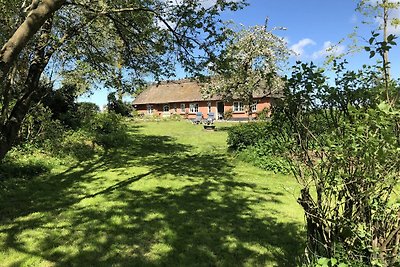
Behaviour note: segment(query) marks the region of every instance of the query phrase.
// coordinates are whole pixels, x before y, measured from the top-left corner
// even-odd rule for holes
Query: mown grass
[[[187,122],[151,122],[147,123],[129,123],[129,138],[124,147],[108,151],[85,161],[59,165],[49,171],[27,177],[19,174],[2,180],[0,187],[0,266],[294,266],[303,249],[303,217],[301,209],[296,202],[298,188],[293,177],[273,174],[233,159],[227,151],[225,125],[217,124],[220,131],[206,132],[198,125],[192,125]]]

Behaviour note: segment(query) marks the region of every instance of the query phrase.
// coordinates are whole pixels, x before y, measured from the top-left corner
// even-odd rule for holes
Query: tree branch
[[[0,51],[0,84],[3,83],[10,68],[22,50],[31,39],[38,31],[49,18],[66,3],[66,0],[43,0],[39,5],[28,14],[24,21],[15,32],[11,38],[6,42]]]

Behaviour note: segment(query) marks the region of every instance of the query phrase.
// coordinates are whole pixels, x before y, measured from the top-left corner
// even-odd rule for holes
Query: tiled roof
[[[220,100],[223,98],[219,96],[212,96],[214,97],[203,99],[201,92],[201,84],[195,81],[187,79],[182,80],[163,82],[151,85],[135,98],[133,102],[134,105],[143,104],[157,104],[166,103],[189,102],[209,100]],[[256,98],[260,98],[268,94],[262,93],[264,94],[255,94],[254,97]],[[268,95],[269,97],[278,97],[274,96]]]

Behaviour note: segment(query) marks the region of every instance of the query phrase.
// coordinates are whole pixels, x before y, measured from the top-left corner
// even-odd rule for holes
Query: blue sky
[[[276,32],[279,35],[285,38],[288,42],[288,46],[297,53],[297,56],[292,56],[290,61],[294,62],[295,60],[312,61],[320,65],[324,63],[326,56],[329,52],[325,51],[329,47],[334,47],[333,51],[338,54],[347,52],[354,42],[347,36],[355,31],[355,27],[359,27],[356,31],[356,38],[358,45],[363,46],[367,44],[365,40],[369,39],[371,30],[378,28],[378,22],[368,19],[374,23],[368,25],[361,22],[367,18],[355,11],[357,1],[351,0],[249,0],[249,6],[244,9],[237,12],[230,12],[223,14],[223,20],[232,20],[237,24],[242,24],[246,26],[259,25],[263,25],[267,16],[269,19],[268,27],[284,27],[288,30]],[[347,55],[347,59],[350,63],[349,68],[358,68],[363,64],[373,64],[375,60],[370,60],[365,52]],[[106,99],[108,92],[105,90],[97,90],[92,96],[80,98],[81,101],[91,101],[101,106],[106,104]],[[393,77],[399,78],[400,67],[399,60],[392,62]],[[391,51],[392,59],[398,58],[400,51],[399,46]],[[400,11],[393,11],[392,16],[399,17]],[[400,29],[390,29],[393,33],[400,34]],[[185,75],[178,70],[178,78]]]

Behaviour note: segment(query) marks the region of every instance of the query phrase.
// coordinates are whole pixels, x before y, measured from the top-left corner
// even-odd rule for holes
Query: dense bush
[[[29,179],[37,175],[48,172],[57,164],[57,160],[53,158],[46,157],[46,155],[37,150],[38,149],[29,145],[25,145],[24,147],[14,147],[7,155],[3,161],[0,165],[0,187],[2,186],[2,182],[6,179],[11,179],[16,178],[21,179]]]
[[[47,131],[51,131],[54,130],[52,125],[48,125],[53,122],[52,117],[52,113],[50,109],[41,104],[39,104],[30,110],[30,111],[25,118],[22,124],[18,135],[17,144],[28,143],[35,143],[40,142],[44,135],[47,135]]]
[[[52,115],[52,119],[61,121],[65,125],[72,127],[74,126],[74,115],[76,111],[77,106],[76,102],[76,98],[78,89],[73,85],[65,85],[58,89],[52,89],[45,97],[42,101],[44,106],[50,110]]]
[[[72,123],[72,129],[78,129],[83,127],[92,121],[96,115],[96,114],[100,112],[99,108],[96,104],[88,102],[80,102],[76,103],[76,108],[73,113],[71,117]]]
[[[122,115],[116,114],[112,112],[102,113],[97,114],[91,122],[86,126],[86,130],[91,134],[94,139],[94,142],[102,146],[106,149],[122,146],[127,143],[129,139],[128,137],[126,124],[123,121]]]
[[[260,120],[264,120],[264,121],[270,118],[270,116],[271,110],[269,108],[265,108],[263,109],[259,112],[257,112],[257,119]]]
[[[71,130],[66,132],[59,144],[53,144],[52,149],[53,147],[53,154],[60,156],[67,156],[65,155],[71,156],[81,161],[89,159],[94,156],[96,152],[101,152],[102,148],[96,145],[95,141],[91,134],[86,132],[82,130]],[[57,146],[58,150],[54,151]]]
[[[273,146],[264,141],[257,144],[249,146],[242,150],[238,154],[238,158],[243,161],[250,163],[260,168],[277,173],[288,174],[290,173],[290,165],[286,159],[280,155],[273,151]]]
[[[131,116],[131,113],[133,110],[132,104],[123,102],[121,99],[117,99],[116,94],[115,92],[111,93],[110,93],[107,98],[108,99],[107,108],[108,111],[111,112],[124,116]]]
[[[69,117],[69,122],[72,122],[73,128],[65,124],[61,120],[55,119],[51,109],[42,105],[35,106],[26,118],[21,129],[18,146],[22,150],[28,153],[32,152],[39,151],[61,158],[69,157],[70,156],[79,160],[88,159],[93,156],[96,152],[100,152],[103,148],[107,149],[123,145],[127,138],[126,129],[121,116],[114,113],[98,113],[98,109],[97,105],[90,103],[77,103],[75,106],[75,111],[74,115]],[[57,116],[61,117],[69,114],[60,112]]]
[[[263,169],[286,174],[290,172],[290,167],[288,161],[281,156],[286,152],[284,146],[278,141],[274,137],[276,134],[277,129],[269,122],[250,122],[248,123],[242,123],[236,126],[229,128],[228,133],[228,146],[232,149],[237,151],[238,158],[246,162],[248,162]]]
[[[261,140],[267,139],[271,131],[271,124],[267,122],[250,122],[248,123],[241,123],[236,126],[230,127],[228,131],[228,137],[227,141],[228,147],[234,150],[240,150],[252,145],[256,144]]]

